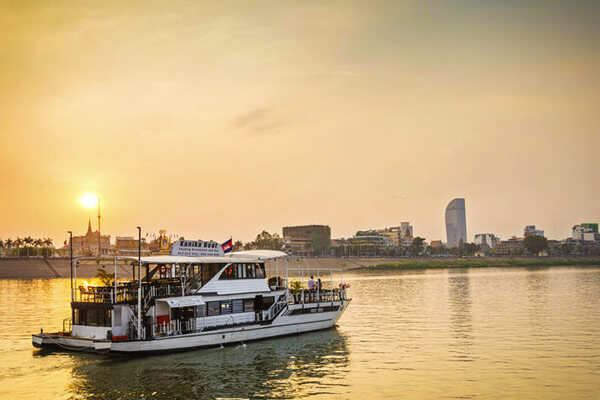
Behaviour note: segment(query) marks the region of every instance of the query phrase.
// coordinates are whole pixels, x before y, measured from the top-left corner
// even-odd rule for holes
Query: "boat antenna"
[[[71,293],[72,301],[74,300],[73,287],[73,250],[72,235],[72,231],[68,231],[68,232],[70,236],[70,270],[71,278],[70,276],[71,286]]]

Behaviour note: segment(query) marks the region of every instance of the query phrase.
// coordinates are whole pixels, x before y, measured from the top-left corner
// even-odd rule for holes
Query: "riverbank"
[[[70,264],[68,259],[46,258],[14,259],[8,258],[0,258],[0,279],[45,279],[66,278],[70,277]],[[109,263],[104,264],[84,265],[80,266],[77,271],[77,276],[81,278],[92,278],[96,276],[98,268],[104,267],[110,274],[114,269],[114,265]],[[131,272],[131,267],[122,265],[118,265],[118,275],[128,276]]]
[[[600,257],[541,257],[497,258],[462,258],[458,257],[440,258],[408,258],[404,257],[372,258],[346,258],[331,257],[327,258],[290,258],[288,264],[290,268],[330,270],[334,269],[364,271],[412,269],[510,267],[541,267],[564,266],[600,266]],[[68,278],[70,274],[69,260],[52,258],[18,259],[0,258],[0,279],[41,279]],[[81,278],[92,278],[96,276],[97,268],[104,267],[110,274],[114,267],[111,263],[95,265],[83,265],[78,268],[77,276]],[[284,263],[280,261],[278,266],[274,261],[268,261],[266,264],[268,275],[275,275],[277,269],[282,274]],[[131,266],[118,265],[118,276],[130,276]]]
[[[600,266],[600,257],[537,257],[535,258],[454,258],[410,260],[410,259],[399,262],[371,264],[360,268],[362,270],[385,270],[408,269],[437,268],[474,268],[497,267],[541,267],[564,266]]]

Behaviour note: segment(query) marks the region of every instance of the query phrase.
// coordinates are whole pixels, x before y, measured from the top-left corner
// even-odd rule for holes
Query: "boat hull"
[[[318,308],[306,308],[304,313],[298,313],[299,307],[289,307],[272,321],[241,326],[225,328],[182,335],[161,337],[150,340],[133,340],[120,342],[59,336],[55,334],[46,334],[32,335],[33,346],[38,348],[53,347],[71,351],[82,351],[104,353],[136,354],[143,353],[164,353],[225,345],[267,339],[282,336],[286,336],[326,329],[333,327],[351,301],[347,300],[339,304],[339,309],[335,311],[325,311],[319,312]]]

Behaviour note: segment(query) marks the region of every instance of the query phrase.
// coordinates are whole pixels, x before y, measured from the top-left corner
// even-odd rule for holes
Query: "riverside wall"
[[[289,257],[288,264],[290,271],[290,275],[294,275],[294,269],[314,270],[318,269],[325,270],[335,269],[350,270],[381,264],[398,264],[407,268],[464,268],[485,266],[490,267],[520,266],[544,266],[567,265],[592,265],[600,266],[600,257],[571,257],[567,258],[555,257],[483,258],[478,259],[454,257],[442,258],[373,257],[363,258],[341,258],[337,257],[317,258],[297,258]],[[46,259],[38,258],[22,259],[0,258],[0,279],[44,279],[69,278],[70,274],[69,259]],[[108,273],[112,273],[115,265],[110,262],[90,265],[82,265],[78,267],[77,276],[81,278],[92,278],[96,276],[97,269],[104,266]],[[131,276],[131,266],[125,265],[117,265],[117,277]],[[266,262],[268,276],[275,276],[277,267],[275,261],[271,260]],[[279,260],[279,275],[283,276],[285,261]]]
[[[45,279],[70,278],[70,263],[68,259],[44,259],[40,258],[20,259],[0,258],[0,279]],[[83,278],[93,278],[96,274],[98,268],[104,266],[108,273],[112,273],[114,269],[114,264],[108,263],[102,263],[98,265],[82,265],[77,268],[77,276]],[[128,276],[131,272],[131,266],[118,265],[117,276]]]
[[[69,260],[52,258],[47,259],[37,258],[22,259],[6,258],[0,258],[0,279],[41,279],[70,278]],[[383,263],[399,262],[400,258],[316,258],[302,259],[290,258],[288,264],[290,268],[317,269],[341,269],[346,270]],[[83,278],[93,278],[96,274],[97,268],[104,266],[108,273],[112,273],[115,265],[108,263],[102,263],[98,265],[80,265],[77,270],[77,276]],[[129,276],[131,272],[131,266],[118,265],[117,276]],[[267,269],[270,275],[274,275],[276,270],[276,262],[267,260]],[[280,261],[280,276],[285,262]]]

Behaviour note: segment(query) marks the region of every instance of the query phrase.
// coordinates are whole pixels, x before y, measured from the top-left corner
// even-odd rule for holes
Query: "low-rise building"
[[[359,245],[374,246],[380,248],[388,248],[393,247],[392,241],[389,237],[374,230],[369,231],[360,231],[356,232],[355,236],[349,239],[349,242],[354,245]]]
[[[88,223],[88,228],[85,235],[77,236],[72,236],[72,241],[73,255],[76,257],[84,257],[97,256],[99,252],[98,249],[100,245],[100,255],[107,256],[116,255],[116,249],[110,242],[110,235],[102,235],[97,231],[92,231],[91,220]],[[71,243],[67,243],[64,247],[56,250],[59,255],[63,257],[69,256],[70,254]]]
[[[474,244],[490,249],[494,248],[496,245],[500,240],[498,237],[493,234],[489,233],[483,233],[481,234],[476,234],[474,238]]]
[[[379,234],[387,237],[391,240],[393,247],[411,247],[414,236],[413,238],[413,229],[412,225],[408,222],[401,222],[400,226],[391,227],[375,230]]]
[[[442,241],[440,240],[433,240],[430,242],[430,246],[432,249],[436,249],[440,248],[445,247]]]
[[[139,240],[129,236],[125,237],[118,236],[114,239],[116,240],[115,247],[119,255],[134,255],[138,254],[139,248]],[[141,245],[141,253],[144,255],[150,255],[151,251],[148,244],[144,238],[142,238]]]
[[[500,255],[515,255],[523,253],[525,248],[524,244],[524,240],[521,238],[511,237],[510,239],[503,241],[497,243],[493,250],[493,254]]]
[[[327,254],[330,252],[331,240],[331,230],[329,226],[325,225],[306,225],[302,226],[290,226],[282,228],[283,234],[283,242],[291,249],[292,253],[298,253],[309,249],[318,254]]]
[[[598,223],[581,223],[581,224],[573,226],[572,231],[572,236],[573,240],[578,241],[593,242],[600,243],[600,234],[598,230]]]
[[[526,237],[532,235],[544,236],[544,231],[542,230],[538,230],[535,225],[526,225],[524,229],[524,237]]]

